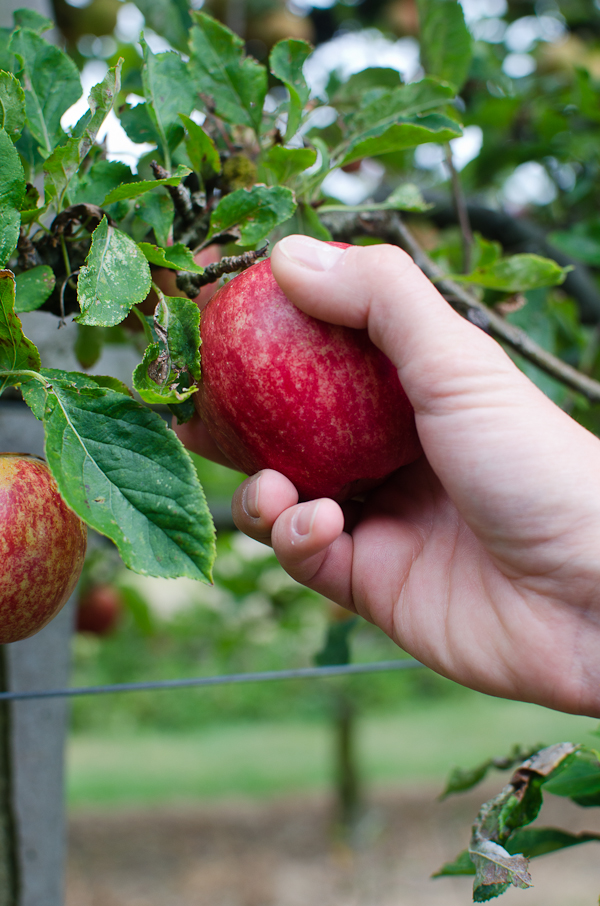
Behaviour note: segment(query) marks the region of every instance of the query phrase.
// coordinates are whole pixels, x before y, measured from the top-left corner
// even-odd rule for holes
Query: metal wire
[[[324,678],[334,676],[363,674],[420,668],[425,666],[414,659],[399,659],[372,663],[302,668],[286,670],[223,675],[182,679],[68,688],[49,690],[19,691],[0,692],[0,701],[72,697],[76,696],[172,689],[191,687],[204,687],[238,683],[250,683],[299,679]]]

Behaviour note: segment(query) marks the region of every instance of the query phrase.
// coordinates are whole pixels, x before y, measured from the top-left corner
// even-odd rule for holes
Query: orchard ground
[[[429,880],[430,874],[467,844],[470,826],[480,804],[501,789],[507,774],[494,773],[483,787],[441,803],[437,800],[449,769],[455,765],[470,766],[492,755],[506,754],[516,741],[525,745],[569,739],[595,745],[597,721],[552,712],[538,707],[467,693],[456,698],[402,703],[397,712],[360,717],[358,752],[364,783],[365,815],[358,827],[354,851],[336,840],[332,830],[331,770],[332,731],[326,721],[261,721],[208,725],[192,733],[124,732],[107,735],[73,734],[69,747],[68,778],[71,835],[69,855],[67,906],[302,906],[317,902],[326,906],[456,906],[470,903],[471,878]],[[600,844],[590,843],[532,861],[533,891],[510,890],[499,903],[529,906],[577,906],[596,903],[600,886]],[[598,809],[585,810],[548,795],[538,823],[576,830],[600,830]]]

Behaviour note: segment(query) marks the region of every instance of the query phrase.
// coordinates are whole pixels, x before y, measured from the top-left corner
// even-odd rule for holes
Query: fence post
[[[66,848],[64,793],[64,753],[68,720],[68,702],[64,699],[14,701],[0,711],[0,906],[64,906],[64,868]],[[74,597],[58,616],[33,638],[3,646],[4,688],[9,691],[23,691],[68,686]],[[43,453],[43,427],[20,400],[0,401],[0,446],[4,452]],[[11,896],[11,884],[17,888]]]

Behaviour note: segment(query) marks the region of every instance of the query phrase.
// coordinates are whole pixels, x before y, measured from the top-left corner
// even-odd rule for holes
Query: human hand
[[[295,488],[282,474],[266,470],[246,480],[236,492],[232,511],[239,529],[272,546],[289,575],[381,627],[404,649],[443,675],[486,693],[535,702],[565,711],[600,716],[600,442],[558,408],[521,373],[495,341],[455,313],[408,256],[392,246],[340,249],[303,237],[287,237],[275,247],[271,260],[274,275],[288,297],[311,316],[356,328],[368,328],[371,339],[397,365],[400,379],[415,409],[417,427],[426,458],[401,469],[360,503],[342,507],[328,499],[299,504]]]

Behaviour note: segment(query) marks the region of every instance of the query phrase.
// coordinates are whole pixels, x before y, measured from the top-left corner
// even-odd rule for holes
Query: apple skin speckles
[[[366,330],[356,330],[316,320],[299,310],[284,295],[272,275],[270,261],[266,259],[239,274],[215,294],[201,315],[202,380],[194,397],[198,411],[214,440],[236,467],[249,475],[267,467],[282,472],[294,483],[302,500],[330,497],[340,502],[377,486],[396,469],[417,459],[422,453],[415,426],[413,409],[399,382],[397,371],[389,360],[370,340]]]
[[[87,543],[86,526],[61,498],[54,479],[45,462],[37,457],[21,454],[1,453],[0,458],[0,645],[29,637],[44,627],[59,611],[73,592],[83,566]]]

